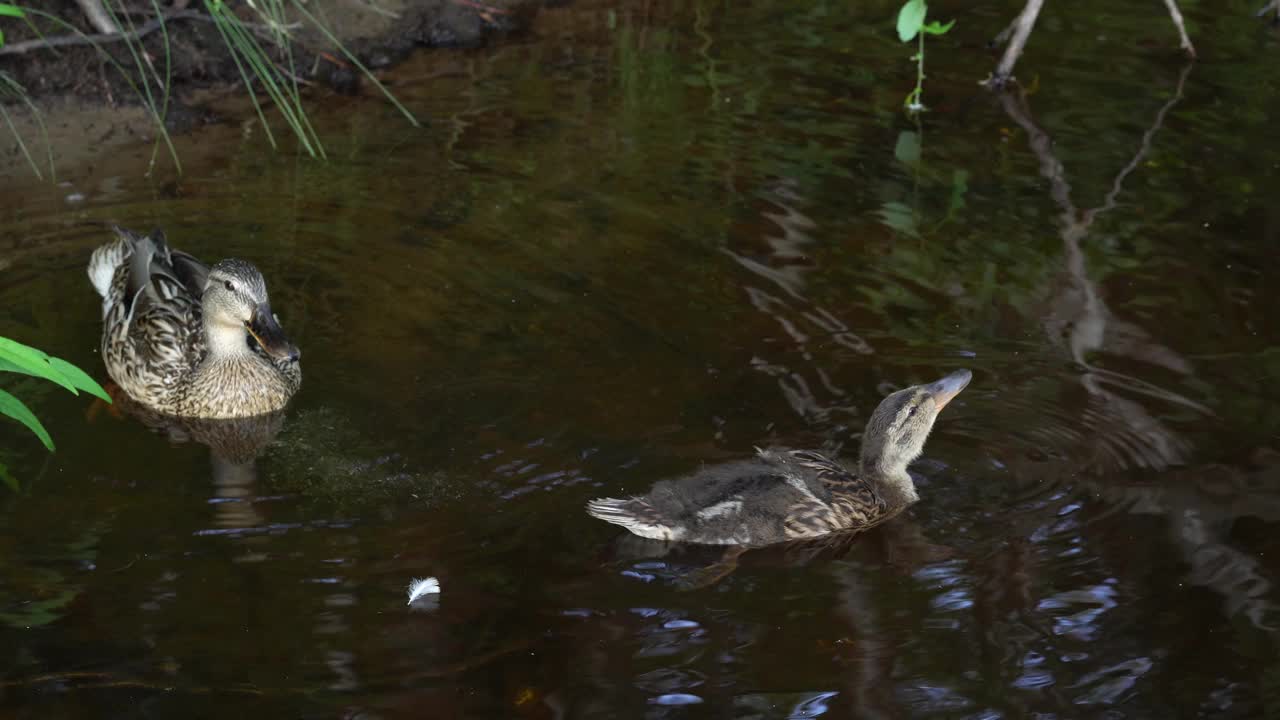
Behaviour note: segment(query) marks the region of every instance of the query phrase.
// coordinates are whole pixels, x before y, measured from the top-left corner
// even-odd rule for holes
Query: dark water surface
[[[1186,69],[1159,3],[1050,3],[1018,71],[1032,95],[999,99],[975,87],[996,60],[983,46],[1017,10],[1017,3],[937,4],[933,14],[961,22],[929,50],[928,113],[919,127],[900,113],[915,72],[890,24],[898,2],[582,3],[543,14],[532,35],[487,51],[423,53],[392,73],[395,92],[428,122],[415,131],[378,99],[317,98],[314,118],[331,160],[271,150],[258,125],[216,126],[179,140],[186,174],[143,176],[149,145],[54,184],[7,188],[0,216],[0,332],[74,361],[101,379],[99,307],[83,269],[107,222],[166,229],[172,243],[209,260],[238,254],[262,267],[283,324],[303,350],[304,388],[259,458],[168,437],[54,388],[6,376],[2,385],[32,405],[60,445],[52,456],[14,422],[0,423],[0,458],[19,488],[0,487],[0,716],[21,718],[144,717],[622,717],[1255,718],[1280,711],[1280,525],[1280,140],[1276,34],[1250,16],[1258,2],[1183,3],[1203,61]],[[644,490],[655,480],[771,444],[855,447],[862,423],[885,392],[960,368],[972,368],[975,381],[942,416],[916,472],[923,502],[891,524],[837,546],[752,551],[720,582],[698,586],[719,550],[648,546],[582,513],[587,498]],[[441,579],[438,607],[406,608],[405,586],[425,575]]]

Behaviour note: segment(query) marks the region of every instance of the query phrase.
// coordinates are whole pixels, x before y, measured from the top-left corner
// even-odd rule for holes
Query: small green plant
[[[76,366],[64,360],[50,356],[39,350],[0,336],[0,372],[18,373],[44,379],[61,386],[75,394],[83,390],[110,403],[110,397],[99,384]],[[26,426],[38,437],[48,450],[53,451],[55,447],[51,437],[42,424],[24,403],[6,391],[0,389],[0,414],[13,419]]]
[[[953,20],[944,25],[936,21],[926,23],[927,6],[925,0],[907,0],[900,10],[897,20],[897,31],[901,41],[905,43],[918,38],[918,51],[911,59],[917,61],[917,79],[915,89],[904,99],[904,106],[909,113],[915,114],[926,110],[922,100],[925,55],[924,42],[925,35],[942,35],[949,31],[956,22]]]

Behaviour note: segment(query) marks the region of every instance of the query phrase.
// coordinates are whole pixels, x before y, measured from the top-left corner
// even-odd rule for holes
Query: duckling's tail
[[[587,502],[586,511],[592,516],[610,523],[621,526],[636,535],[650,539],[669,541],[679,540],[683,533],[681,529],[670,524],[647,502],[641,498],[620,499],[608,498],[601,498]]]

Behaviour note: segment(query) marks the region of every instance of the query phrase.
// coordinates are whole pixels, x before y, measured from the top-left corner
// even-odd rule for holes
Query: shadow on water
[[[326,164],[269,148],[253,127],[211,126],[181,141],[186,175],[145,179],[145,146],[67,177],[63,186],[8,187],[0,222],[0,330],[102,375],[98,305],[83,271],[106,223],[165,228],[173,242],[205,259],[244,255],[264,271],[276,310],[305,355],[307,382],[285,415],[227,424],[110,414],[21,378],[3,381],[47,422],[60,446],[52,457],[13,426],[0,456],[20,485],[0,495],[0,712],[25,717],[174,716],[449,717],[1259,717],[1280,706],[1275,638],[1280,509],[1280,326],[1275,323],[1280,152],[1269,119],[1280,90],[1267,62],[1277,40],[1236,2],[1220,12],[1185,6],[1203,63],[1185,68],[1146,10],[1090,1],[1045,8],[1023,90],[995,97],[975,88],[994,60],[979,49],[1019,4],[981,4],[929,51],[931,112],[914,124],[899,113],[914,73],[888,22],[899,3],[587,2],[543,12],[530,35],[484,51],[418,54],[386,78],[428,127],[412,132],[386,107],[365,98],[316,97],[314,123],[334,158]],[[941,418],[914,473],[923,501],[892,522],[856,537],[740,553],[640,541],[582,513],[587,498],[642,492],[656,480],[776,444],[854,454],[867,416],[884,394],[960,366],[976,377]],[[410,578],[439,578],[437,603],[406,607]]]

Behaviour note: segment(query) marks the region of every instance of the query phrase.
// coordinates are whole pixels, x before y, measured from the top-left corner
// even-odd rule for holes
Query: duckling
[[[857,470],[851,471],[833,459],[811,450],[757,449],[757,457],[703,469],[686,476],[658,482],[647,495],[624,499],[604,498],[588,502],[586,511],[592,516],[623,527],[639,537],[713,545],[762,546],[787,541],[816,538],[835,532],[865,530],[888,520],[919,499],[907,468],[921,453],[939,412],[970,383],[972,372],[961,369],[933,383],[910,387],[888,395],[876,408],[865,429]]]
[[[270,306],[264,278],[255,266],[241,259],[224,259],[210,268],[189,254],[170,249],[159,230],[146,237],[115,227],[115,239],[94,250],[88,269],[91,282],[103,299],[102,352],[109,376],[134,400],[158,412],[178,417],[237,418],[266,414],[283,408],[301,385],[300,352],[286,336]]]

